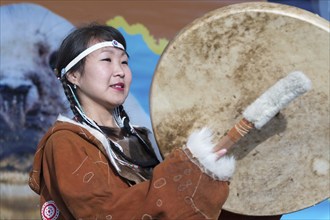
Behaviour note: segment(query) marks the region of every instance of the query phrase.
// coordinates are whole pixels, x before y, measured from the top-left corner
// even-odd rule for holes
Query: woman
[[[58,53],[58,58],[56,66],[57,76],[61,81],[66,95],[70,103],[75,118],[71,119],[61,115],[39,143],[30,175],[29,186],[40,195],[40,209],[42,219],[217,219],[222,207],[228,196],[228,182],[234,170],[234,159],[230,157],[222,157],[227,151],[213,152],[214,145],[210,131],[206,129],[194,133],[188,138],[186,146],[178,146],[163,160],[157,157],[149,139],[150,133],[146,128],[132,126],[124,109],[123,104],[129,92],[132,76],[129,66],[125,39],[115,28],[94,24],[76,29],[64,39]]]

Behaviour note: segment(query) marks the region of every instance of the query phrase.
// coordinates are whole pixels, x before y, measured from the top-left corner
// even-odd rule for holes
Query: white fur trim
[[[187,148],[189,149],[193,156],[197,158],[200,163],[204,166],[204,168],[211,172],[220,180],[226,181],[231,178],[235,170],[235,164],[236,162],[234,156],[224,156],[217,160],[217,155],[212,151],[215,145],[212,141],[212,134],[211,130],[207,128],[204,128],[200,130],[193,133],[189,136],[187,144]]]
[[[259,97],[250,105],[244,110],[243,115],[249,122],[253,123],[256,128],[259,129],[263,126],[281,110],[285,107],[292,101],[299,96],[310,90],[312,86],[310,79],[301,72],[297,71],[291,73],[287,76],[281,79],[275,84],[271,87]]]

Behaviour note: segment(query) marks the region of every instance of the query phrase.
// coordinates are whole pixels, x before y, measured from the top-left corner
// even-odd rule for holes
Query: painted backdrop
[[[184,27],[195,19],[212,10],[231,4],[248,1],[241,0],[223,1],[204,1],[200,0],[180,1],[65,1],[1,1],[1,32],[0,79],[0,179],[0,219],[39,219],[37,198],[26,185],[27,173],[30,169],[36,145],[43,134],[56,118],[59,113],[70,114],[64,95],[60,92],[61,86],[52,73],[52,67],[57,47],[63,37],[75,27],[93,21],[110,25],[119,29],[127,40],[130,57],[130,64],[133,74],[133,81],[131,93],[125,105],[128,112],[132,114],[133,122],[151,128],[151,123],[149,117],[149,91],[154,71],[161,54],[169,41]],[[297,212],[284,215],[281,219],[304,219],[308,220],[329,219],[329,199],[314,206]],[[274,2],[292,5],[311,11],[329,20],[329,0],[304,0],[288,1],[274,0]]]

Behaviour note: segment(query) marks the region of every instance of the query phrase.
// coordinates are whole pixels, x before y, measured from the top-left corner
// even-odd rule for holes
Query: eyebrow
[[[111,53],[109,54],[114,54],[114,49],[118,49],[119,48],[106,47],[101,49],[101,53],[106,52]],[[126,55],[128,58],[128,54],[124,51],[120,49],[118,50],[121,50],[121,56],[122,56]]]

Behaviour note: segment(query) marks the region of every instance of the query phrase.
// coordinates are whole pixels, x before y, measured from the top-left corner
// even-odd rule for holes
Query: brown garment
[[[36,193],[40,194],[40,209],[48,201],[54,201],[60,212],[59,219],[164,219],[217,219],[222,207],[228,196],[229,190],[228,183],[214,180],[202,172],[200,168],[190,161],[184,152],[180,149],[175,149],[163,162],[156,166],[151,179],[130,187],[117,173],[109,162],[100,140],[93,136],[90,131],[80,126],[66,122],[56,122],[39,143],[30,175],[29,185]]]

